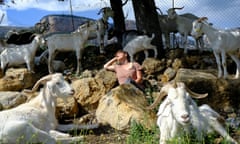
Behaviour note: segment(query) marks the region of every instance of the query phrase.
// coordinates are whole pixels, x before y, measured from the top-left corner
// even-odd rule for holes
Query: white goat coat
[[[76,32],[68,34],[55,34],[48,37],[47,38],[47,43],[49,52],[48,65],[49,73],[53,73],[54,72],[53,67],[53,61],[58,51],[59,52],[64,52],[71,51],[75,51],[77,59],[77,68],[76,73],[79,74],[82,69],[81,61],[85,44],[88,38],[90,32],[90,28],[88,27],[84,27],[78,32]]]
[[[166,144],[167,140],[169,140],[172,138],[180,136],[180,134],[184,131],[188,133],[194,133],[198,141],[200,142],[204,137],[207,133],[210,133],[215,131],[224,137],[228,140],[236,144],[238,143],[227,133],[227,132],[223,126],[219,123],[217,119],[221,116],[209,106],[205,104],[199,107],[198,108],[196,104],[189,96],[191,102],[190,102],[189,106],[190,122],[185,124],[180,123],[177,119],[176,116],[172,110],[171,102],[167,100],[167,99],[162,102],[159,108],[157,115],[158,115],[157,124],[159,126],[160,132],[160,139],[159,143],[162,144]],[[180,108],[178,112],[181,112]]]
[[[37,35],[30,44],[16,45],[13,48],[12,44],[11,47],[7,48],[4,49],[0,55],[1,63],[1,69],[5,71],[6,67],[13,66],[18,66],[26,63],[27,67],[29,71],[34,72],[34,58],[38,48],[40,44],[44,43],[42,37],[39,35]]]
[[[146,58],[149,56],[148,51],[149,50],[154,50],[154,57],[156,58],[158,54],[156,46],[152,45],[151,42],[155,36],[156,35],[152,34],[152,37],[148,37],[147,35],[143,35],[137,36],[126,44],[126,46],[122,49],[127,52],[128,52],[128,53],[130,57],[131,61],[134,61],[134,57],[136,53],[143,51],[144,51],[145,55],[145,59]]]
[[[238,56],[239,51],[240,47],[240,31],[239,29],[221,30],[214,28],[208,23],[203,19],[201,20],[197,20],[192,23],[193,27],[191,34],[196,37],[198,37],[203,33],[205,33],[209,41],[211,47],[215,56],[218,69],[218,76],[219,78],[223,76],[223,78],[227,78],[228,74],[227,69],[226,54],[228,54],[236,64],[237,68],[236,71],[235,78],[239,78],[240,72],[240,62]]]
[[[66,82],[61,74],[53,74],[55,75],[46,76],[45,79],[41,79],[41,82],[48,80],[43,88],[38,95],[33,99],[26,103],[20,105],[14,108],[6,110],[0,112],[0,142],[12,144],[18,143],[25,144],[30,142],[35,143],[43,142],[47,144],[55,144],[56,142],[55,137],[69,137],[69,134],[62,133],[57,131],[55,131],[58,125],[57,120],[55,116],[56,102],[57,96],[64,99],[68,97],[73,96],[74,92],[73,88]]]

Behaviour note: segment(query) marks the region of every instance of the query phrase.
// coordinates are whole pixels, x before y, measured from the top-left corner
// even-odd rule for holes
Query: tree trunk
[[[164,52],[162,40],[162,33],[160,27],[160,25],[158,19],[158,13],[157,13],[155,4],[154,0],[132,0],[135,16],[137,29],[140,31],[143,31],[150,35],[153,33],[155,34],[155,38],[153,39],[152,44],[156,45],[158,49],[158,58],[163,58],[165,54]]]
[[[124,14],[122,8],[122,0],[110,0],[111,7],[114,12],[114,19],[113,17],[114,25],[114,32],[117,37],[119,43],[121,44],[122,42],[122,33],[126,30],[125,25],[125,21]]]

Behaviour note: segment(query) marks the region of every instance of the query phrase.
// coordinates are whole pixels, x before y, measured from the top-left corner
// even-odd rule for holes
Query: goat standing
[[[130,61],[133,62],[134,60],[134,58],[135,54],[141,51],[144,51],[145,57],[146,59],[149,56],[148,51],[149,50],[154,50],[154,57],[156,58],[158,54],[156,46],[152,45],[151,42],[155,36],[154,32],[152,35],[152,37],[148,37],[147,35],[143,35],[137,36],[128,42],[124,48],[122,49],[127,52],[128,52],[128,53],[130,57]]]
[[[100,49],[100,53],[105,53],[104,47],[104,43],[108,40],[108,21],[109,17],[112,17],[113,19],[114,14],[113,10],[109,7],[105,7],[101,9],[100,10],[98,13],[99,14],[103,13],[102,14],[102,18],[101,18],[96,21],[92,21],[92,26],[90,27],[95,27],[95,29],[91,31],[88,38],[89,40],[97,38],[97,41],[99,45]],[[78,29],[77,30],[78,32]]]
[[[34,37],[33,41],[29,44],[15,45],[16,46],[11,45],[8,49],[7,46],[2,52],[0,55],[1,63],[1,68],[3,72],[4,74],[5,72],[7,67],[14,66],[18,66],[22,64],[26,63],[27,67],[27,68],[29,71],[34,73],[34,60],[37,49],[40,45],[44,43],[44,41],[41,35],[40,36],[39,34]]]
[[[197,105],[190,96],[197,98],[203,98],[207,96],[207,94],[198,94],[193,92],[185,86],[185,84],[181,82],[175,83],[169,83],[162,87],[160,94],[156,99],[152,105],[147,108],[152,110],[167,94],[167,96],[164,100],[159,107],[158,114],[157,125],[159,126],[160,132],[160,139],[159,144],[166,144],[166,142],[172,138],[176,137],[184,130],[189,133],[194,132],[197,137],[198,141],[200,141],[204,138],[205,134],[214,131],[218,132],[221,135],[228,140],[236,144],[238,143],[230,136],[217,119],[221,116],[207,105],[203,105],[197,108]],[[194,131],[190,131],[193,127]]]
[[[167,11],[169,19],[173,20],[173,18],[176,22],[177,30],[181,35],[183,35],[184,52],[186,55],[187,51],[187,47],[188,35],[192,34],[191,33],[192,27],[192,22],[197,19],[199,18],[191,14],[178,15],[175,10],[183,9],[183,7],[181,8],[171,8],[167,10],[169,11]],[[203,38],[201,37],[198,38],[194,40],[196,40],[196,44],[198,45],[195,45],[199,48],[201,43],[202,47],[203,47]]]
[[[227,54],[229,55],[236,64],[237,67],[236,72],[235,78],[239,78],[240,64],[240,62],[238,58],[238,54],[240,46],[240,29],[220,30],[212,27],[211,24],[207,23],[206,19],[208,18],[204,17],[194,21],[192,24],[192,30],[191,34],[195,37],[199,37],[203,33],[205,33],[209,41],[215,57],[218,69],[218,76],[219,78],[223,76],[223,78],[227,78],[228,74],[227,70],[226,55]],[[223,68],[223,73],[222,70],[222,66]]]
[[[48,67],[49,73],[53,73],[54,72],[53,67],[53,61],[57,53],[57,52],[74,51],[75,51],[77,59],[77,67],[76,74],[79,74],[82,69],[81,61],[83,53],[84,47],[85,49],[85,44],[89,36],[91,30],[92,31],[96,29],[92,23],[93,22],[89,22],[85,24],[80,26],[77,31],[73,32],[69,34],[55,34],[50,36],[46,38],[48,47],[49,54],[48,59]]]

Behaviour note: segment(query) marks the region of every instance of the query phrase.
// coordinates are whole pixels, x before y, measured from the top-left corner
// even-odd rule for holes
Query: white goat
[[[146,59],[149,55],[148,50],[154,50],[154,57],[156,58],[158,54],[156,46],[152,45],[151,42],[155,36],[154,32],[152,35],[152,37],[148,37],[147,35],[143,35],[137,36],[126,44],[126,46],[122,49],[127,52],[128,52],[128,53],[130,57],[130,59],[133,63],[134,59],[134,55],[139,52],[144,50],[145,56]]]
[[[237,67],[236,72],[235,78],[239,78],[240,64],[240,60],[239,62],[238,56],[240,45],[240,29],[218,30],[220,29],[213,28],[206,20],[207,20],[206,16],[197,20],[192,23],[193,27],[191,32],[193,36],[198,37],[204,33],[205,33],[207,37],[212,49],[213,49],[214,56],[215,56],[218,69],[218,76],[219,78],[223,76],[223,78],[227,78],[228,74],[227,70],[226,55],[227,54],[229,55],[236,64]],[[222,70],[222,66],[223,68],[223,73]],[[221,54],[221,59],[220,57]]]
[[[90,31],[95,30],[95,28],[91,21],[80,26],[77,31],[74,32],[69,34],[55,34],[50,36],[46,38],[48,47],[49,54],[48,63],[48,67],[49,73],[53,73],[53,60],[58,52],[73,51],[77,52],[76,53],[77,61],[77,67],[76,74],[79,74],[82,69],[81,61],[84,48],[86,42],[89,36],[90,32]]]
[[[108,21],[109,17],[112,17],[113,19],[114,14],[113,10],[109,7],[105,7],[99,10],[98,15],[102,13],[102,18],[98,19],[97,21],[93,21],[92,26],[93,27],[95,27],[96,28],[92,31],[91,32],[88,38],[89,40],[96,39],[97,37],[97,41],[99,45],[100,49],[100,53],[104,53],[105,52],[104,47],[104,43],[107,42],[108,38]],[[78,32],[78,29],[77,30]]]
[[[74,90],[67,81],[65,81],[63,76],[59,73],[55,73],[57,74],[48,75],[42,78],[36,83],[31,92],[35,92],[42,83],[44,86],[36,97],[32,99],[28,102],[11,109],[2,111],[0,113],[0,142],[3,143],[13,144],[17,143],[21,144],[32,143],[38,143],[55,144],[59,141],[64,140],[79,140],[79,137],[72,137],[68,134],[57,131],[58,130],[64,131],[68,130],[79,129],[88,129],[98,127],[98,125],[71,125],[73,124],[66,125],[62,125],[58,124],[55,113],[57,98],[61,98],[65,100],[69,97],[73,96]]]
[[[203,140],[204,136],[207,133],[215,131],[221,135],[228,140],[236,144],[238,143],[230,136],[217,119],[221,116],[207,105],[203,105],[198,108],[196,104],[192,99],[191,96],[195,98],[203,98],[207,96],[207,94],[198,94],[193,92],[185,86],[185,84],[181,82],[175,83],[169,83],[162,87],[160,94],[156,99],[152,105],[147,108],[152,110],[167,94],[167,96],[161,104],[158,111],[157,116],[158,114],[157,124],[160,130],[160,139],[159,144],[166,144],[168,140],[172,138],[177,137],[184,131],[189,133],[194,132],[197,137],[199,141]]]
[[[36,66],[44,65],[48,65],[48,49],[46,49],[40,56],[36,56],[35,58],[35,62],[34,62]],[[63,71],[67,68],[64,62],[60,60],[54,60],[52,61],[53,65],[53,70],[56,72],[65,72]]]
[[[34,60],[37,49],[40,45],[44,43],[44,40],[41,35],[37,34],[36,35],[31,43],[29,44],[15,45],[14,48],[11,44],[11,47],[7,48],[4,49],[0,55],[1,63],[1,68],[3,72],[4,74],[7,68],[7,67],[14,66],[18,66],[22,64],[26,63],[27,67],[28,70],[34,73]]]
[[[192,15],[188,14],[182,15],[178,15],[175,10],[183,9],[183,7],[181,8],[171,8],[167,10],[169,11],[167,11],[169,19],[175,19],[176,23],[176,27],[178,32],[182,35],[183,35],[184,52],[186,55],[187,51],[187,47],[188,35],[192,34],[191,33],[192,27],[192,22],[197,19],[198,19],[198,18],[191,14]],[[198,44],[199,42],[202,46],[200,46],[203,47],[203,40],[202,37],[197,38],[199,39],[195,39],[197,44],[196,45],[199,49],[200,47]]]

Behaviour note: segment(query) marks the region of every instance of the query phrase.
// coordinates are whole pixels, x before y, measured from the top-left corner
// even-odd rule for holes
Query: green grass
[[[134,121],[131,125],[130,131],[130,135],[128,136],[126,144],[159,144],[159,131],[158,127],[153,128],[152,130],[148,130],[143,127],[142,125],[138,124],[135,122]],[[169,144],[231,144],[223,138],[216,134],[209,134],[201,139],[201,141],[198,141],[194,135],[186,134],[183,130],[183,133],[180,133],[178,137],[173,138],[166,143]]]
[[[145,128],[141,125],[136,123],[137,122],[132,122],[130,130],[130,134],[128,138],[127,137],[127,142],[125,143],[130,144],[157,144],[159,141],[158,134],[159,136],[158,132],[158,128],[156,127],[152,129],[154,130],[149,130]]]

